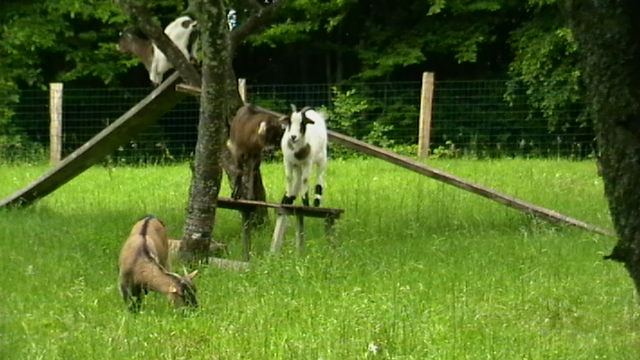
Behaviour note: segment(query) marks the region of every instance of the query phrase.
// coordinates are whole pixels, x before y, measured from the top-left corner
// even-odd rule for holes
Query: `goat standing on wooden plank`
[[[314,206],[320,206],[324,184],[324,177],[327,161],[327,133],[325,116],[309,107],[304,108],[298,112],[292,104],[292,114],[284,120],[286,124],[286,129],[281,141],[287,187],[286,192],[282,200],[282,204],[292,204],[297,196],[302,193],[302,204],[309,207],[308,188],[308,180],[313,164],[316,168],[316,178]]]
[[[148,39],[135,35],[132,31],[128,30],[120,33],[119,41],[116,47],[117,50],[122,53],[131,54],[140,59],[148,72],[151,72],[151,64],[153,59],[154,49],[152,41]]]
[[[164,32],[175,44],[182,52],[187,59],[189,59],[189,54],[188,47],[191,34],[194,30],[197,24],[198,23],[188,16],[181,16],[174,20],[165,28]],[[150,80],[156,85],[160,84],[162,81],[164,73],[173,67],[173,66],[162,52],[153,43],[154,53],[150,73]]]
[[[280,142],[284,129],[284,124],[280,118],[258,111],[251,105],[244,105],[237,112],[230,126],[230,133],[227,145],[235,164],[237,172],[233,186],[232,197],[236,199],[240,198],[253,199],[253,194],[249,194],[253,189],[253,184],[254,174],[259,168],[263,151],[271,150]],[[244,191],[243,184],[247,186]],[[243,178],[248,180],[243,183]]]
[[[140,59],[149,73],[149,77],[153,84],[157,85],[161,83],[165,73],[173,67],[167,58],[156,46],[151,40],[136,35],[129,31],[124,31],[120,36],[116,49],[123,53],[128,53],[133,55]],[[197,22],[187,16],[181,16],[170,23],[164,30],[165,34],[169,37],[188,59],[191,58],[188,51],[191,35],[195,29]],[[195,44],[193,45],[191,57],[195,59]]]
[[[183,276],[170,272],[168,264],[169,246],[165,225],[154,216],[148,215],[136,223],[133,227],[128,238],[123,245],[119,258],[119,288],[122,296],[132,312],[138,311],[144,296],[150,289],[165,295],[170,302],[176,307],[185,306],[197,307],[196,290],[193,280],[197,274],[197,270]]]

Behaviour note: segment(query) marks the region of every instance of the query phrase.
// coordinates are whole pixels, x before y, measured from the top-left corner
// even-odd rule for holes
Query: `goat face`
[[[304,141],[300,143],[305,137],[307,125],[316,123],[307,117],[305,113],[312,108],[306,107],[299,112],[295,111],[295,107],[293,107],[293,112],[289,117],[284,119],[284,122],[286,126],[285,136],[288,146],[292,148],[296,148],[299,146],[305,146]]]
[[[176,307],[188,306],[191,307],[198,307],[196,296],[197,291],[193,280],[197,275],[197,270],[189,274],[185,271],[184,277],[177,274],[172,274],[176,279],[175,283],[169,290],[167,296],[170,302]]]

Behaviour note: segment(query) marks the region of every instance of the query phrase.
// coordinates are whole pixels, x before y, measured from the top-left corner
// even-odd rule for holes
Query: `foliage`
[[[576,49],[572,34],[559,17],[557,0],[414,0],[402,2],[387,0],[332,0],[328,1],[292,0],[285,4],[276,22],[262,33],[251,37],[239,49],[240,56],[235,60],[236,73],[253,81],[292,83],[320,81],[339,84],[349,80],[416,80],[425,69],[436,72],[437,79],[510,78],[509,89],[504,95],[514,108],[527,112],[528,119],[545,118],[551,130],[590,125],[587,114],[583,112],[569,120],[558,115],[582,106],[580,73],[576,68]],[[128,26],[127,20],[113,0],[63,0],[59,1],[6,1],[0,7],[0,82],[15,84],[18,88],[42,86],[51,81],[64,81],[72,84],[106,84],[110,86],[129,84],[144,71],[137,61],[117,52],[114,47],[119,31]],[[375,139],[385,135],[392,139],[400,127],[395,124],[406,120],[389,118],[377,103],[370,103],[368,107],[376,113]],[[153,1],[153,12],[163,24],[182,11],[186,1],[176,0]],[[243,9],[245,4],[239,0],[224,1],[228,8]],[[238,24],[248,19],[249,13],[239,9]],[[0,97],[8,95],[7,90],[0,89]],[[400,108],[410,105],[398,103],[392,105]],[[143,84],[148,84],[145,76],[141,76]],[[0,109],[8,106],[0,102]],[[523,87],[524,93],[516,93]]]
[[[283,44],[287,44],[299,42],[308,42],[313,40],[315,34],[319,32],[332,32],[342,22],[344,17],[350,8],[356,4],[358,0],[332,0],[319,2],[314,0],[291,0],[285,5],[282,16],[283,20],[275,23],[270,27],[260,34],[257,34],[251,37],[250,42],[253,46],[266,45],[272,47],[276,47]]]
[[[518,30],[513,32],[510,40],[515,56],[509,67],[511,78],[508,84],[510,88],[504,96],[514,105],[516,94],[515,89],[524,87],[526,95],[526,103],[530,107],[529,116],[538,111],[548,122],[550,130],[569,125],[557,115],[567,109],[581,105],[580,73],[576,66],[577,58],[577,48],[571,31],[563,25],[562,19],[558,16],[551,14],[554,8],[546,8],[544,15],[540,14],[521,26]],[[584,123],[586,118],[583,112],[577,119]]]

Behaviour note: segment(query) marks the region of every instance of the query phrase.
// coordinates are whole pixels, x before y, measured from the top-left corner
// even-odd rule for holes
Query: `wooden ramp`
[[[178,103],[188,95],[176,91],[175,87],[180,75],[176,71],[147,96],[119,118],[79,148],[42,176],[21,190],[0,201],[0,208],[11,206],[21,206],[29,204],[38,199],[47,195],[66,183],[123,145],[145,128],[154,123],[164,114],[170,110]]]
[[[615,236],[612,232],[542,207],[520,200],[516,198],[468,181],[450,174],[428,166],[420,162],[383,149],[333,131],[329,131],[329,137],[330,141],[341,144],[352,149],[389,162],[393,164],[443,182],[484,197],[523,212],[548,221],[563,223],[581,228],[604,235],[611,236]]]

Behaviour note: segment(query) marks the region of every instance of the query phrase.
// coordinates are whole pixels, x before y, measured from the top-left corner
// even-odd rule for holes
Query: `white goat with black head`
[[[308,185],[312,166],[316,166],[316,176],[315,195],[313,205],[320,206],[324,184],[324,177],[327,161],[327,135],[325,115],[307,106],[298,112],[292,104],[292,114],[284,119],[286,129],[281,141],[287,187],[286,192],[282,200],[282,204],[292,204],[297,196],[302,194],[302,201],[305,206],[309,205]]]

